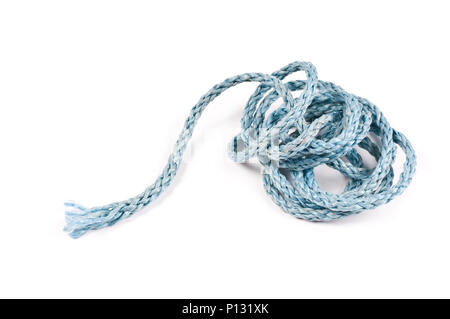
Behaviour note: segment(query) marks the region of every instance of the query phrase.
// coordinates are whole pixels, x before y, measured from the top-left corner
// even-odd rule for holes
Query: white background
[[[66,297],[225,298],[406,297],[450,297],[450,229],[448,148],[449,144],[449,7],[447,1],[161,1],[4,1],[0,2],[0,123],[1,145],[0,185],[0,297]],[[226,143],[239,131],[242,109],[257,84],[246,84],[226,92],[206,109],[193,136],[188,157],[171,188],[151,206],[113,227],[92,232],[75,241],[62,232],[64,224],[63,201],[69,199],[90,206],[128,198],[145,189],[161,171],[191,107],[203,93],[226,77],[245,72],[269,73],[297,59],[315,63],[320,79],[331,81],[379,106],[393,127],[406,134],[417,151],[418,163],[417,174],[404,194],[383,207],[331,223],[313,223],[295,219],[278,208],[265,193],[257,163],[242,166],[226,159]],[[321,167],[317,172],[323,188],[336,191],[343,185],[343,179]]]

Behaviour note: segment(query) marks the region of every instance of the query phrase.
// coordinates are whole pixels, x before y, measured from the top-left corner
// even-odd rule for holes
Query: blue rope
[[[127,200],[93,208],[86,208],[71,202],[66,203],[66,230],[72,238],[78,238],[88,231],[110,226],[140,210],[157,198],[170,185],[176,174],[196,124],[206,106],[224,91],[242,82],[259,82],[260,84],[248,101],[241,120],[242,130],[228,145],[228,156],[236,162],[244,162],[255,156],[262,166],[264,187],[275,203],[285,211],[299,218],[314,221],[326,221],[344,217],[385,204],[401,193],[409,184],[415,171],[416,162],[414,150],[405,136],[392,128],[377,107],[365,99],[348,93],[333,83],[318,80],[315,66],[306,62],[294,62],[271,74],[247,73],[231,77],[211,88],[192,109],[163,171],[153,184],[140,194]],[[324,164],[337,170],[349,179],[343,194],[332,194],[320,189],[314,177],[313,167]],[[392,166],[395,159],[397,145],[405,152],[406,160],[397,183],[393,184],[394,174]],[[356,145],[365,150],[376,159],[377,163],[373,169],[366,168],[360,155],[356,150]],[[299,80],[282,83],[285,76],[298,71],[306,71],[307,81]],[[281,97],[283,104],[277,109],[266,116],[270,106]],[[297,99],[292,96],[293,91],[302,91]]]

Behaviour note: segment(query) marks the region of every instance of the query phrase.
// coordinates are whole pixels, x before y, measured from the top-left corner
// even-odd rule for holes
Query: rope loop
[[[155,182],[139,195],[124,201],[88,209],[72,202],[65,203],[67,225],[65,229],[74,239],[91,230],[109,226],[141,209],[157,198],[171,183],[181,163],[184,151],[192,135],[194,127],[206,106],[224,91],[242,82],[259,82],[259,85],[246,104],[241,121],[242,130],[228,143],[228,156],[234,161],[241,163],[256,157],[263,168],[263,183],[266,191],[275,203],[285,211],[299,218],[314,221],[326,221],[343,217],[385,204],[401,193],[410,183],[415,171],[416,161],[414,150],[406,137],[392,128],[378,108],[367,100],[349,93],[333,83],[318,80],[316,69],[310,62],[294,62],[271,74],[247,73],[231,77],[216,85],[199,99],[188,117],[165,167]],[[343,194],[333,194],[320,189],[315,178],[313,169],[322,163],[342,173],[348,181]],[[393,166],[398,145],[407,156],[402,171],[395,185]],[[357,147],[368,152],[378,162],[374,168],[366,168]],[[306,80],[283,81],[288,75],[300,71],[306,72]],[[282,105],[269,112],[271,106],[281,98]],[[293,96],[294,91],[300,93],[297,98]]]

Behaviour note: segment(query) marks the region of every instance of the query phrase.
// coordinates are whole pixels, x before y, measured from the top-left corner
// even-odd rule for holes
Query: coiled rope
[[[401,193],[409,184],[415,171],[416,160],[414,150],[405,136],[392,128],[377,107],[365,99],[348,93],[335,84],[318,80],[315,67],[309,62],[294,62],[270,75],[261,73],[247,73],[231,77],[211,88],[192,109],[163,171],[153,184],[140,194],[127,200],[92,208],[86,208],[71,202],[66,203],[66,230],[72,238],[78,238],[88,231],[110,226],[140,210],[157,198],[172,182],[180,165],[184,152],[198,120],[206,106],[224,91],[242,82],[260,82],[259,86],[247,102],[241,121],[242,131],[228,144],[228,156],[236,162],[244,162],[255,156],[262,166],[264,187],[275,203],[285,211],[299,218],[314,221],[328,221],[371,209],[388,202]],[[324,163],[349,178],[343,194],[336,195],[320,189],[315,179],[313,168]],[[392,166],[395,159],[397,145],[405,152],[406,159],[397,183],[393,184],[394,174]],[[370,170],[364,166],[362,158],[355,148],[357,146],[365,150],[375,158],[378,164]],[[296,71],[306,71],[307,81],[299,80],[282,83],[283,78]],[[270,106],[280,98],[284,101],[280,107],[266,116]],[[291,93],[295,91],[302,91],[296,99]],[[369,133],[379,141],[370,138]]]

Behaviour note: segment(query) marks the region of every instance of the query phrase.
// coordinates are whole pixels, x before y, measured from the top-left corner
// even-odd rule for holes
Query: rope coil
[[[78,238],[88,231],[110,226],[140,210],[158,197],[171,183],[181,163],[183,155],[198,120],[206,106],[227,89],[244,82],[259,82],[260,84],[247,102],[241,121],[242,131],[228,143],[228,156],[233,160],[240,163],[256,157],[262,166],[264,188],[275,203],[285,211],[299,218],[314,221],[326,221],[344,217],[385,204],[401,193],[410,183],[415,171],[416,161],[414,150],[406,137],[392,128],[377,107],[365,99],[348,93],[335,84],[318,80],[315,67],[309,62],[294,62],[270,75],[261,73],[247,73],[231,77],[211,88],[192,108],[165,167],[155,182],[140,194],[127,200],[93,208],[87,208],[72,202],[66,202],[66,230],[72,238]],[[321,190],[315,179],[313,168],[324,163],[349,178],[343,193],[338,195]],[[405,152],[406,159],[397,183],[393,184],[394,174],[392,166],[395,160],[397,145]],[[377,163],[373,169],[366,168],[356,146],[365,150],[376,159]],[[307,76],[306,81],[298,80],[282,83],[285,76],[298,71],[304,71]],[[279,108],[267,115],[270,106],[281,97],[283,103]],[[297,99],[291,94],[296,91],[302,91]],[[371,135],[380,141],[374,141]]]

